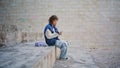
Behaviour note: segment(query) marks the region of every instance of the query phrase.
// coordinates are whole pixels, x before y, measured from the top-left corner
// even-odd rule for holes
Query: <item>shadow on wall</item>
[[[5,44],[5,38],[6,36],[4,32],[0,31],[0,47],[4,46]]]

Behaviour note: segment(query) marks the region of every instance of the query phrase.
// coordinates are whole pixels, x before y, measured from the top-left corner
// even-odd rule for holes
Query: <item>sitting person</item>
[[[45,40],[49,47],[50,46],[55,46],[59,48],[60,48],[61,51],[59,59],[62,60],[66,60],[69,58],[67,57],[66,56],[67,52],[67,48],[68,44],[67,42],[59,39],[58,37],[63,34],[62,33],[61,31],[60,33],[56,27],[57,21],[58,21],[58,17],[56,15],[52,15],[49,19],[49,22],[46,26],[44,30],[44,34]]]

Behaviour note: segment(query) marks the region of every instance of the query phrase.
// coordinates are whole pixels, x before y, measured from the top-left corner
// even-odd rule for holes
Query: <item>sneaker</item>
[[[68,57],[64,58],[59,58],[59,60],[68,60]]]

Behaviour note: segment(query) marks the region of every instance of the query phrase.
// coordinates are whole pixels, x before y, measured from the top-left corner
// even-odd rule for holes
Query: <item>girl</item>
[[[67,48],[68,44],[66,41],[63,41],[58,38],[61,34],[62,36],[62,32],[59,32],[57,28],[56,29],[57,20],[58,22],[58,17],[56,15],[52,15],[49,19],[49,22],[46,26],[44,30],[44,34],[45,40],[49,47],[50,46],[55,46],[59,48],[60,48],[61,51],[59,59],[62,60],[67,60],[68,58],[66,56],[67,52]]]

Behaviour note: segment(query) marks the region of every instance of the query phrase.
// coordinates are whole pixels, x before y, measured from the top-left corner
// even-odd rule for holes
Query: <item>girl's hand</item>
[[[63,32],[61,32],[63,31],[59,32],[59,35],[62,35]]]

